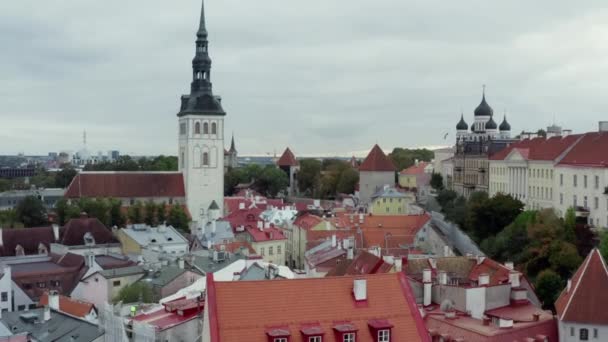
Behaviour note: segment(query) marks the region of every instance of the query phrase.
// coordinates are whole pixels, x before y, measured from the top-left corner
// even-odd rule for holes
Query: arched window
[[[200,134],[200,122],[196,122],[195,125],[194,133],[196,134]]]
[[[209,154],[208,152],[204,152],[203,155],[203,165],[205,166],[209,166]]]
[[[211,134],[217,134],[217,125],[214,121],[211,125]]]
[[[209,134],[209,125],[206,121],[203,125],[203,134]]]

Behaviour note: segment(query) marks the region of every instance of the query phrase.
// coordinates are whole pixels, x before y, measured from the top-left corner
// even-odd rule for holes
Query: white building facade
[[[200,25],[197,33],[196,48],[196,53],[192,63],[193,71],[193,80],[191,84],[191,91],[189,95],[183,95],[181,99],[181,108],[178,114],[179,152],[178,150],[179,169],[183,174],[187,205],[190,211],[193,221],[200,222],[205,220],[213,203],[223,212],[224,172],[224,118],[226,114],[222,107],[221,98],[213,95],[211,79],[211,61],[208,51],[208,36],[205,23],[204,4],[201,12]]]

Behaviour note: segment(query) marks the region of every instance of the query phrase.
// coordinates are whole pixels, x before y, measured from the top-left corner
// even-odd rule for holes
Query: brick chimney
[[[367,299],[367,286],[366,279],[354,279],[353,289],[353,293],[356,301],[366,301]]]
[[[432,277],[431,269],[424,269],[423,272],[423,305],[428,307],[431,303],[432,287]]]
[[[48,292],[48,307],[49,307],[54,310],[59,311],[60,311],[59,298],[59,294],[57,291],[53,290],[52,290]]]

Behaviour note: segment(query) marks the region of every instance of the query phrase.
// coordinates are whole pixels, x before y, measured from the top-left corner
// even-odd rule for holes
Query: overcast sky
[[[500,120],[505,109],[514,131],[535,130],[556,122],[577,132],[595,130],[599,120],[605,119],[608,89],[608,8],[605,1],[476,1],[414,0],[206,0],[214,94],[222,95],[226,116],[226,137],[234,130],[239,154],[265,154],[291,147],[297,155],[324,154],[348,155],[354,151],[366,151],[377,141],[383,148],[448,145],[454,141],[455,127],[462,109],[469,124],[480,101],[482,84],[487,84],[487,99]],[[133,154],[174,154],[177,147],[177,117],[180,95],[189,91],[195,35],[200,11],[200,0],[47,0],[0,1],[0,154],[40,154],[52,151],[81,149],[83,129],[87,131],[89,148],[94,151],[116,149]]]

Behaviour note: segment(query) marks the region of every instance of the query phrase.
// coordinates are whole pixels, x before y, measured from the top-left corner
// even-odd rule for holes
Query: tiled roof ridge
[[[599,258],[602,265],[607,275],[608,273],[608,269],[598,249],[594,248],[587,257],[582,267],[583,267],[582,272],[580,276],[574,285],[574,287],[570,293],[570,296],[566,305],[562,313],[559,318],[563,320],[567,313],[571,303],[577,292],[580,284],[584,278],[594,254],[597,253],[597,257]]]

